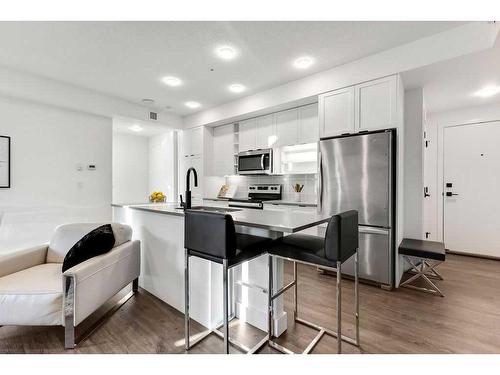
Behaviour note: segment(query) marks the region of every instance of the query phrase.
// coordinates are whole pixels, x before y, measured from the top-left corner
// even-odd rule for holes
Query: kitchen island
[[[130,224],[133,229],[133,238],[141,241],[141,275],[139,281],[140,286],[160,299],[182,312],[184,308],[184,213],[176,203],[138,205],[113,204],[113,221]],[[231,300],[231,313],[240,319],[263,330],[267,330],[268,257],[264,255],[234,268],[231,274],[232,283]],[[191,261],[190,304],[190,314],[192,318],[208,328],[216,327],[222,321],[222,265],[194,257]],[[292,215],[286,212],[249,209],[228,210],[235,223],[237,232],[275,238],[316,226],[327,221],[328,217],[320,214],[305,212],[297,212]],[[278,335],[285,331],[287,322],[282,299],[275,301],[274,328]],[[277,259],[275,265],[274,284],[277,289],[283,285],[283,261]],[[202,207],[210,206],[210,201],[200,203]],[[218,207],[220,211],[226,210]]]

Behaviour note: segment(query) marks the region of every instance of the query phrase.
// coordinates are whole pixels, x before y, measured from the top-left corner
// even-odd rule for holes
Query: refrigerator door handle
[[[322,154],[320,150],[318,154],[319,160],[319,164],[318,162],[319,168],[319,172],[318,191],[318,209],[320,213],[323,209],[322,205],[323,201],[323,173],[322,158]]]
[[[358,227],[360,233],[375,234],[388,235],[390,229],[372,227],[360,226]]]

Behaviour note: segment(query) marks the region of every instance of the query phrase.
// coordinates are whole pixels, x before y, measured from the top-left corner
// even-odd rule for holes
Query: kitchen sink
[[[192,206],[192,208],[190,209],[196,210],[212,212],[225,213],[240,211],[241,211],[241,209],[231,208],[222,207],[204,206]],[[184,209],[181,207],[177,209]]]

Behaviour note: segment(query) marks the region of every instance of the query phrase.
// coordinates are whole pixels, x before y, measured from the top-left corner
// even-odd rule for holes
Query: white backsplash
[[[226,183],[229,184],[238,186],[236,193],[236,197],[246,197],[248,193],[248,186],[251,184],[282,184],[282,200],[289,201],[295,201],[297,193],[293,190],[293,186],[297,183],[305,185],[301,193],[301,202],[316,203],[317,199],[317,174],[298,174],[296,175],[264,176],[230,176],[226,177]]]

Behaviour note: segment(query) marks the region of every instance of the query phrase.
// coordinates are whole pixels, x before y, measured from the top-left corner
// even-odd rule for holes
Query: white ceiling
[[[228,102],[242,96],[254,93],[424,37],[461,25],[464,22],[0,22],[0,64],[61,81],[82,86],[135,102],[140,102],[142,98],[153,98],[160,109],[170,105],[172,112],[181,116]],[[220,61],[212,51],[221,44],[230,44],[238,49],[240,55],[232,61]],[[292,67],[293,59],[302,55],[312,55],[317,61],[313,67],[300,71]],[[182,87],[171,88],[164,85],[159,78],[168,75],[178,76],[186,83]],[[243,94],[232,94],[226,87],[235,82],[243,84],[250,89]],[[190,100],[201,102],[203,106],[196,110],[186,108],[183,103]]]
[[[167,132],[172,131],[172,128],[161,124],[137,120],[128,118],[120,117],[113,117],[113,131],[117,133],[123,133],[136,136],[150,137],[156,135],[163,134]],[[137,126],[143,128],[139,131],[135,131],[130,128]]]
[[[429,113],[500,102],[500,93],[491,97],[483,98],[472,95],[477,91],[485,86],[500,85],[500,38],[495,43],[494,48],[484,51],[441,62],[411,71],[402,73],[405,89],[409,89],[423,86],[426,108]]]

